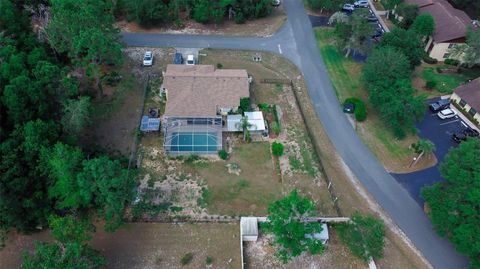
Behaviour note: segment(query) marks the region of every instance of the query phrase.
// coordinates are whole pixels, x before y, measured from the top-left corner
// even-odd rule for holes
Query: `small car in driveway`
[[[173,64],[183,64],[183,57],[181,53],[175,53],[173,61]]]
[[[378,22],[378,18],[374,15],[373,14],[371,15],[366,18],[368,22]]]
[[[146,51],[143,58],[143,66],[152,66],[153,64],[153,53],[150,51]]]
[[[359,1],[355,1],[354,4],[355,7],[361,7],[365,8],[369,6],[368,1],[366,0],[357,0]]]
[[[194,55],[188,55],[187,58],[186,65],[195,65],[195,62]]]
[[[470,127],[467,127],[467,128],[463,130],[463,132],[466,136],[471,137],[478,137],[480,134],[477,130]]]
[[[453,134],[452,133],[452,138],[455,142],[459,143],[463,141],[466,141],[467,139],[467,135],[466,135],[462,132],[458,132]]]
[[[342,11],[353,12],[355,10],[355,6],[352,4],[344,4],[342,8]]]
[[[437,101],[432,103],[429,105],[429,109],[433,112],[438,112],[442,110],[446,109],[450,107],[450,104],[448,99],[441,99]]]
[[[443,120],[443,119],[447,119],[455,117],[458,114],[455,111],[449,108],[442,110],[441,111],[437,113],[438,117]]]

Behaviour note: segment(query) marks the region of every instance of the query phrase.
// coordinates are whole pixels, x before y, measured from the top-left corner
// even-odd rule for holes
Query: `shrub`
[[[429,64],[434,64],[438,63],[438,60],[434,58],[430,57],[428,55],[424,57],[423,60],[425,62]]]
[[[456,66],[460,64],[459,60],[453,59],[445,59],[444,63],[448,65],[451,65]]]
[[[264,103],[259,103],[258,106],[260,109],[261,110],[267,113],[271,112],[270,111],[270,106],[268,104]]]
[[[283,155],[284,151],[284,145],[281,143],[275,141],[275,142],[272,143],[272,151],[273,155],[278,157]]]
[[[277,135],[280,134],[281,130],[281,129],[280,125],[276,122],[272,122],[274,123],[271,123],[271,129],[273,133]]]
[[[213,264],[213,258],[208,256],[206,258],[206,264],[209,265]]]
[[[178,28],[183,28],[185,25],[184,21],[182,19],[178,18],[176,20],[175,18],[174,25]]]
[[[441,67],[436,67],[436,71],[439,73],[443,73],[443,68]]]
[[[345,103],[353,103],[355,106],[355,112],[354,110],[355,119],[360,122],[364,121],[366,118],[366,108],[365,103],[361,99],[354,97],[350,97],[345,100]]]
[[[216,64],[218,65],[216,65],[218,69],[222,69],[223,68],[223,64],[219,63]]]
[[[432,89],[436,87],[437,83],[436,81],[427,81],[426,84],[426,86],[428,89]]]
[[[180,261],[182,265],[186,265],[192,261],[193,257],[193,253],[186,253],[181,259],[181,261]]]
[[[241,112],[251,111],[251,106],[250,99],[247,97],[245,97],[240,99],[240,109],[243,111]]]
[[[243,24],[246,20],[246,19],[243,13],[241,12],[237,12],[235,15],[234,19],[235,23],[239,24]]]
[[[190,154],[192,155],[189,155],[185,157],[184,156],[183,162],[186,164],[191,164],[196,161],[200,159],[200,156],[194,154]]]
[[[223,149],[218,151],[218,156],[223,160],[227,160],[228,158],[228,153]]]

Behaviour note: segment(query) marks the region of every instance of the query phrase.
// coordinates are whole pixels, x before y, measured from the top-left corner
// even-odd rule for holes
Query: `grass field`
[[[451,94],[455,88],[459,86],[464,83],[470,79],[474,79],[480,76],[480,68],[462,69],[462,73],[457,73],[445,72],[439,73],[437,68],[442,68],[440,69],[455,71],[457,67],[446,65],[440,64],[436,65],[422,64],[416,71],[414,75],[422,79],[419,85],[415,85],[417,89],[424,90],[425,83],[428,81],[434,81],[436,85],[433,90],[426,91],[431,95],[440,95]]]
[[[437,163],[435,159],[428,160],[424,159],[417,166],[409,169],[408,165],[414,156],[413,152],[408,147],[419,139],[416,135],[410,135],[402,140],[396,139],[383,121],[368,102],[368,94],[366,90],[362,85],[360,77],[363,64],[356,62],[349,58],[345,58],[338,50],[335,46],[333,40],[333,29],[317,28],[315,34],[319,48],[338,98],[341,103],[348,97],[356,97],[365,101],[367,105],[367,120],[361,123],[357,123],[357,131],[369,148],[389,171],[396,172],[407,172],[413,169],[419,169],[431,166]]]

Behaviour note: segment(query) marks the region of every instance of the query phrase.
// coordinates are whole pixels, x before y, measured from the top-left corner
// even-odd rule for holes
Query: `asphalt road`
[[[297,65],[303,73],[311,98],[321,122],[340,155],[352,171],[381,206],[404,232],[435,268],[464,268],[468,263],[468,259],[456,253],[452,245],[444,238],[439,237],[433,230],[432,226],[422,209],[409,194],[383,167],[365,145],[351,126],[341,109],[315,41],[310,21],[300,0],[283,0],[288,19],[278,33],[271,37],[265,38],[183,35],[143,34],[123,33],[123,41],[127,44],[133,46],[178,47],[218,48],[268,51],[283,55]]]

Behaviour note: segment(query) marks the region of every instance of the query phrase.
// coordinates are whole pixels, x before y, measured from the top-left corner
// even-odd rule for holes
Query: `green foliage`
[[[223,149],[218,151],[218,156],[223,160],[227,160],[229,156],[228,153],[229,152],[227,152]]]
[[[420,152],[422,152],[426,155],[428,155],[434,152],[436,149],[435,145],[430,140],[426,139],[420,139],[416,145],[416,149]]]
[[[350,223],[347,223],[338,225],[338,231],[341,241],[346,245],[354,255],[368,263],[371,258],[378,259],[383,257],[385,243],[384,239],[385,235],[385,229],[384,224],[381,220],[371,216],[362,216],[357,212],[352,215]]]
[[[65,101],[63,115],[61,121],[63,128],[65,132],[71,135],[79,135],[87,125],[90,122],[91,106],[90,98],[86,96],[83,96],[78,99],[70,99]]]
[[[202,187],[201,192],[202,190],[202,194],[200,198],[198,198],[197,202],[200,207],[205,208],[206,208],[211,199],[211,194],[208,189],[207,187]]]
[[[423,61],[426,63],[430,64],[434,64],[438,63],[438,60],[435,58],[433,58],[425,54],[424,58],[423,56]]]
[[[460,63],[460,61],[455,59],[446,59],[445,58],[444,63],[448,65],[458,66]]]
[[[266,113],[270,113],[271,108],[270,105],[269,105],[265,103],[259,103],[258,105],[259,109]]]
[[[311,8],[315,10],[322,10],[332,12],[330,11],[335,11],[341,8],[344,3],[344,1],[336,0],[305,0],[306,4]]]
[[[458,251],[470,257],[471,264],[471,268],[478,268],[480,265],[480,248],[477,246],[480,239],[480,213],[478,209],[480,202],[480,167],[478,164],[480,160],[480,139],[467,139],[467,141],[460,143],[459,147],[450,149],[443,162],[440,167],[440,172],[445,181],[439,182],[431,186],[422,189],[421,195],[428,205],[431,210],[429,214],[436,230],[441,236],[447,237],[455,246]]]
[[[436,81],[427,81],[426,83],[426,87],[429,89],[434,89],[436,87],[437,83]]]
[[[403,19],[400,23],[400,26],[405,29],[409,29],[412,24],[418,15],[419,9],[418,5],[402,3],[400,3],[396,9],[396,13],[401,16],[403,17]]]
[[[209,265],[213,264],[214,260],[212,257],[208,256],[206,258],[206,264]]]
[[[280,120],[278,115],[277,106],[274,104],[272,107],[273,115],[274,113],[274,118],[275,122],[271,123],[271,128],[274,133],[278,135],[281,131],[281,127]]]
[[[252,110],[250,100],[248,97],[244,97],[246,98],[241,98],[240,101],[240,108],[242,112],[252,111],[250,110]]]
[[[368,10],[358,10],[350,16],[343,19],[336,22],[335,29],[335,39],[337,47],[342,51],[346,51],[346,57],[348,57],[351,51],[365,53],[370,51],[371,47],[370,36],[374,33],[374,29],[372,24],[366,22],[365,17],[369,15]]]
[[[425,37],[432,36],[435,30],[435,23],[434,19],[430,14],[426,13],[422,14],[415,18],[415,19],[409,30],[413,31],[422,37]]]
[[[365,104],[361,99],[354,97],[350,97],[345,100],[345,103],[351,103],[355,105],[355,112],[354,110],[355,119],[360,122],[364,121],[366,118],[366,109]]]
[[[403,1],[401,0],[381,0],[381,4],[386,8],[384,9],[391,10],[393,9],[397,6]]]
[[[386,46],[388,47],[384,47],[376,48],[367,59],[362,71],[362,79],[368,86],[373,85],[381,85],[387,86],[394,81],[402,79],[407,79],[411,76],[411,71],[407,57],[401,52],[395,48]]]
[[[216,67],[217,65],[217,69],[222,69],[223,68],[223,64],[219,63],[217,63]]]
[[[181,259],[180,261],[181,265],[186,265],[190,263],[193,259],[193,253],[186,253]]]
[[[210,5],[209,1],[207,0],[201,0],[197,3],[199,4],[195,6],[193,18],[198,22],[201,23],[205,23],[209,21]]]
[[[320,254],[325,250],[323,244],[318,240],[305,237],[308,235],[322,232],[321,224],[317,222],[309,222],[304,219],[315,215],[315,206],[313,201],[299,196],[295,189],[289,195],[269,205],[267,221],[265,224],[265,229],[274,234],[275,238],[274,244],[278,250],[276,256],[284,263],[288,262],[291,258],[295,257],[308,250],[311,255]]]
[[[400,52],[404,54],[408,59],[412,68],[419,65],[425,54],[422,42],[421,41],[415,32],[405,30],[401,28],[394,28],[393,30],[387,33],[382,37],[381,41],[378,45],[378,47],[391,47],[395,48]]]
[[[281,131],[281,129],[280,124],[275,121],[276,122],[271,123],[271,126],[270,127],[273,133],[277,135],[279,135]]]
[[[470,28],[467,33],[467,37],[466,44],[458,44],[448,51],[452,54],[451,55],[457,58],[461,58],[463,64],[470,68],[476,65],[480,65],[480,32],[474,30]]]
[[[234,19],[235,23],[240,24],[241,24],[245,23],[246,19],[243,13],[243,12],[240,11],[236,13]]]
[[[272,154],[277,157],[282,156],[284,152],[284,145],[282,143],[274,141],[272,144]]]
[[[295,157],[293,156],[289,156],[289,163],[292,169],[293,170],[295,171],[303,169],[303,166],[302,162]]]

